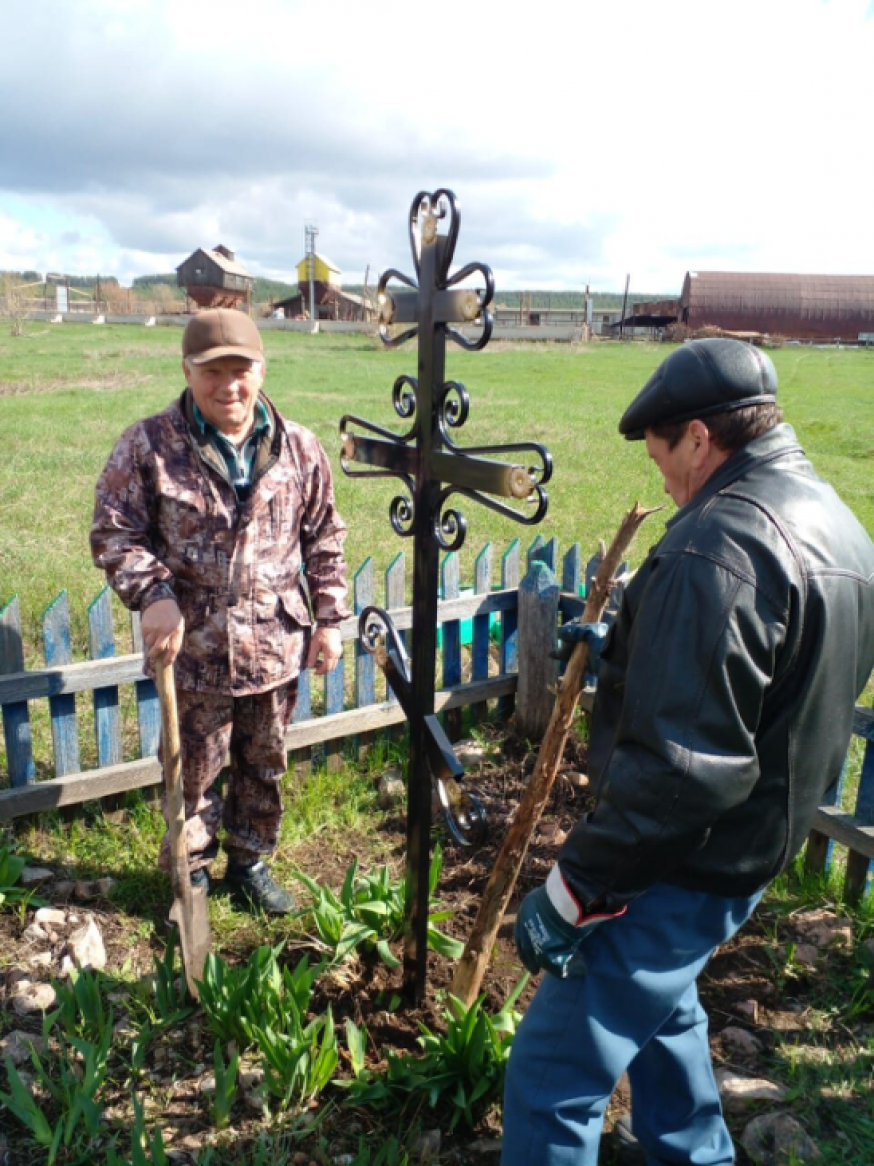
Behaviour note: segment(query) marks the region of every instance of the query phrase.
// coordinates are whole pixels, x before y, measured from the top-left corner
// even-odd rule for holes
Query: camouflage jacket
[[[97,484],[91,543],[93,557],[126,607],[141,611],[160,599],[175,598],[185,620],[184,642],[176,664],[177,685],[188,690],[246,695],[269,690],[297,676],[305,661],[313,617],[320,626],[334,625],[351,613],[346,606],[346,571],[342,548],[347,529],[335,508],[330,467],[325,452],[312,432],[283,418],[265,397],[274,421],[272,437],[264,441],[256,456],[252,485],[245,502],[238,501],[223,460],[207,437],[192,425],[192,398],[188,391],[165,411],[134,424],[121,436]]]

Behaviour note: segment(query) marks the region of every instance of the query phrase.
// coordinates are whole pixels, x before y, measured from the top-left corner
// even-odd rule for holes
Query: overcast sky
[[[228,245],[254,274],[294,281],[307,221],[318,226],[317,248],[355,284],[391,265],[411,272],[406,216],[416,191],[446,186],[455,191],[463,214],[456,260],[491,265],[499,288],[621,290],[629,273],[632,291],[677,294],[687,269],[874,274],[872,105],[874,101],[874,2],[868,0],[487,0],[452,2],[320,0],[1,0],[0,5],[0,268],[117,276],[124,285],[139,275],[173,269],[198,246]]]

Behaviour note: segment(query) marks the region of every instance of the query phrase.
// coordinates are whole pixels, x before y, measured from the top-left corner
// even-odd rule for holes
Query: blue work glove
[[[556,863],[544,885],[530,892],[523,900],[518,910],[514,930],[514,938],[519,956],[525,968],[533,974],[543,969],[560,978],[565,978],[586,975],[586,964],[578,949],[589,932],[606,920],[625,913],[624,906],[620,912],[585,915],[562,878],[559,867]]]
[[[576,621],[570,621],[560,626],[556,634],[559,641],[559,648],[551,654],[559,660],[568,661],[577,643],[584,642],[588,643],[588,664],[585,676],[585,683],[593,686],[596,682],[601,652],[609,627],[606,623],[583,623]]]

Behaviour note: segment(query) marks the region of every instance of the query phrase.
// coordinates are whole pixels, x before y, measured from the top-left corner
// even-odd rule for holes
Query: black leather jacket
[[[575,827],[558,856],[562,875],[582,905],[605,896],[607,909],[615,910],[658,881],[725,896],[750,895],[773,879],[801,848],[825,790],[838,778],[850,738],[854,704],[874,665],[874,545],[853,514],[814,472],[791,427],[783,423],[732,455],[668,524],[665,535],[633,577],[602,654],[590,737],[589,770],[598,801],[595,811]]]

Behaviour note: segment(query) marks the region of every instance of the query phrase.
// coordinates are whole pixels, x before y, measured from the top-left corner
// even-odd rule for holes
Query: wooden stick
[[[499,927],[510,900],[533,832],[540,818],[559,768],[583,686],[588,660],[588,644],[582,642],[575,645],[557,692],[555,704],[529,784],[513,818],[484,892],[479,912],[453,980],[452,994],[469,1007],[478,995]],[[585,603],[582,622],[598,622],[606,607],[615,573],[640,525],[654,510],[635,505],[625,516],[598,569]]]

